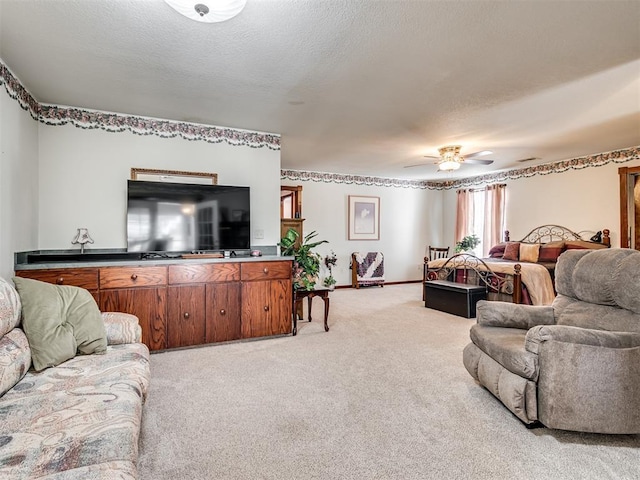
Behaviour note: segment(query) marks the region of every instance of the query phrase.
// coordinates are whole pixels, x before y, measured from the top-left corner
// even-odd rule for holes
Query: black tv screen
[[[142,252],[188,252],[197,251],[242,250],[250,248],[250,187],[213,185],[168,183],[128,180],[127,220],[127,251]]]

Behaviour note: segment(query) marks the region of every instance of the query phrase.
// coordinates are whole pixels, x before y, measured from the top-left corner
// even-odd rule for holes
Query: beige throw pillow
[[[540,244],[530,244],[520,243],[519,257],[520,261],[527,262],[536,263],[538,260],[540,248]]]
[[[70,286],[60,286],[29,279],[17,277],[13,279],[22,304],[22,326],[28,340],[31,351],[34,370],[39,371],[51,366],[56,366],[78,354],[105,353],[107,345],[106,333],[101,314],[93,297],[86,289]]]

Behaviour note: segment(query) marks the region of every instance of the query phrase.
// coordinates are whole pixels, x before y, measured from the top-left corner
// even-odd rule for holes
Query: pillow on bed
[[[556,262],[560,254],[564,251],[565,247],[565,241],[563,240],[561,241],[555,241],[544,244],[540,246],[538,261],[541,262]]]
[[[538,261],[540,247],[540,243],[531,244],[521,243],[519,247],[519,260],[525,262],[529,262],[534,263]]]
[[[567,250],[572,249],[604,249],[609,247],[603,244],[586,241],[577,240],[565,241],[566,248]]]
[[[502,258],[506,260],[518,261],[519,259],[520,246],[520,242],[507,242],[505,248]]]
[[[489,258],[502,258],[505,250],[506,244],[507,243],[499,243],[491,248],[488,254]]]

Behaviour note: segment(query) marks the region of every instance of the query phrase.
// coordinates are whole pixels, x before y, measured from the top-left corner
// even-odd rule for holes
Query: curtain
[[[484,227],[482,236],[483,256],[487,256],[491,247],[501,242],[504,228],[505,200],[506,184],[486,186],[484,193]]]
[[[468,235],[472,233],[471,230],[473,223],[473,190],[457,190],[457,209],[455,233],[455,237],[454,242],[458,242]]]

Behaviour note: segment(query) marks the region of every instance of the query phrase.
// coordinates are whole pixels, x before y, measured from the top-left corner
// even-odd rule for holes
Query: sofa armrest
[[[112,345],[131,343],[141,343],[141,328],[139,324],[138,318],[134,315],[116,312],[102,312],[102,317],[104,322],[107,335],[107,344]]]
[[[555,322],[553,307],[549,306],[538,306],[524,305],[504,302],[480,300],[477,304],[476,310],[477,314],[477,323],[481,325],[498,327],[515,328],[523,329],[527,330],[538,325],[553,325]]]
[[[525,339],[525,346],[526,350],[532,353],[538,354],[542,343],[548,341],[553,341],[576,344],[610,348],[632,348],[640,346],[640,333],[626,332],[615,332],[560,325],[541,325],[530,329],[527,333]]]

